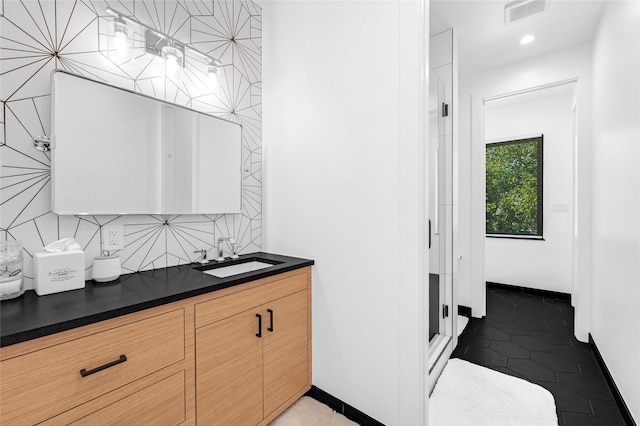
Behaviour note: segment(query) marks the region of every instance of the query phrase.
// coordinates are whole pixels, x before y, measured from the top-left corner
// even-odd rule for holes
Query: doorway
[[[484,198],[487,202],[486,212],[485,265],[485,281],[568,294],[573,293],[572,238],[574,201],[573,190],[575,184],[573,169],[574,143],[573,109],[575,105],[575,80],[556,83],[485,99],[483,106],[483,133],[486,146]],[[522,180],[522,176],[529,177],[527,167],[533,169],[533,162],[537,168],[537,179]],[[525,155],[526,147],[537,139],[538,155],[534,152]],[[509,187],[497,192],[492,189],[503,180],[512,182]],[[518,155],[517,162],[504,157],[508,151]],[[508,215],[515,212],[518,219],[515,223]],[[536,226],[525,226],[528,221],[537,221]],[[493,150],[504,150],[499,157]],[[492,187],[491,195],[487,195],[487,187]],[[495,168],[507,161],[509,165]]]

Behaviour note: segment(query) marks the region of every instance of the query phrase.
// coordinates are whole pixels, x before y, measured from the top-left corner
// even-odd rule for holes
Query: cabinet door
[[[260,307],[234,315],[196,330],[196,407],[197,423],[203,425],[220,425],[224,424],[245,425],[258,424],[263,418],[262,383],[262,338],[255,336],[258,332],[258,319],[255,315],[262,312]]]
[[[307,289],[266,304],[263,309],[264,340],[263,345],[264,403],[264,415],[267,416],[293,396],[296,392],[309,387],[308,364],[309,341],[308,336],[308,306]],[[267,330],[272,327],[273,331]]]

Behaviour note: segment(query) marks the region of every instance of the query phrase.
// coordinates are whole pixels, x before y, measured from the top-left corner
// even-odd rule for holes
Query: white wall
[[[420,424],[425,418],[427,397],[423,372],[426,365],[427,323],[427,276],[424,154],[425,129],[420,124],[426,115],[424,85],[421,81],[421,61],[426,67],[428,19],[419,2],[321,2],[269,1],[263,5],[264,235],[264,246],[267,251],[311,258],[317,261],[313,271],[313,384],[386,424]]]
[[[485,271],[484,267],[485,223],[483,117],[483,100],[498,96],[577,78],[576,88],[578,119],[579,150],[577,155],[579,164],[577,182],[577,204],[574,209],[578,225],[574,230],[574,251],[578,264],[578,274],[572,278],[579,284],[578,291],[573,291],[573,299],[576,303],[576,335],[586,342],[589,317],[590,258],[591,208],[590,179],[591,143],[591,44],[587,43],[552,53],[474,74],[460,76],[459,116],[460,120],[459,191],[460,212],[459,217],[459,253],[463,258],[459,265],[460,275],[458,291],[459,304],[472,307],[473,315],[478,317],[486,315]]]
[[[640,422],[640,175],[640,123],[640,3],[636,1],[610,2],[605,11],[594,43],[593,60],[594,94],[593,113],[593,255],[592,336],[602,355],[636,422]]]
[[[562,211],[562,206],[570,207],[572,200],[571,162],[572,148],[572,123],[571,110],[573,102],[572,83],[558,88],[547,89],[530,94],[489,102],[485,108],[485,141],[517,139],[528,135],[543,134],[543,233],[544,241],[519,239],[487,238],[485,248],[485,272],[487,281],[566,293],[572,293],[571,269],[572,227],[570,210]]]
[[[45,245],[64,237],[73,237],[84,249],[85,279],[91,279],[93,258],[102,254],[101,235],[105,227],[119,225],[124,228],[124,249],[110,253],[120,255],[123,274],[191,263],[199,258],[195,250],[207,249],[210,258],[214,256],[217,239],[223,236],[235,238],[244,254],[262,250],[261,89],[261,9],[252,1],[243,2],[241,7],[227,8],[227,1],[179,2],[169,0],[149,2],[83,2],[51,1],[3,2],[0,17],[0,97],[3,107],[0,122],[0,182],[0,239],[23,242],[25,289],[33,288],[33,254],[42,251]],[[59,67],[82,76],[243,124],[243,165],[249,169],[243,172],[242,213],[209,215],[58,215],[52,212],[51,154],[34,150],[31,139],[41,135],[51,135],[51,71]],[[140,54],[139,42],[145,36],[138,29],[129,28],[129,37],[136,40],[135,58],[126,64],[104,51],[109,47],[109,28],[113,18],[105,9],[109,5],[144,24],[149,25],[219,59],[222,65],[219,75],[220,83],[213,94],[202,86],[203,71],[196,61],[188,60],[179,82],[165,76],[163,59],[157,56]],[[220,41],[220,34],[238,33],[233,49]],[[116,171],[94,170],[115,186],[119,179],[111,179]],[[215,170],[216,175],[222,181],[223,171]],[[37,59],[31,52],[43,53]],[[125,181],[136,178],[127,175]]]

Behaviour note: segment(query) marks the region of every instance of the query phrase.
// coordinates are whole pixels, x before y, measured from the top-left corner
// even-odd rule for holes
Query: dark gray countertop
[[[253,253],[240,256],[238,260],[219,263],[214,261],[208,265],[224,265],[256,259],[271,263],[278,262],[274,266],[225,278],[218,278],[204,273],[196,269],[200,264],[183,265],[122,275],[119,279],[106,283],[97,283],[92,280],[86,282],[84,289],[75,290],[43,296],[39,296],[32,290],[17,298],[0,302],[0,347],[6,346],[143,310],[270,276],[313,265],[313,260],[266,253]]]

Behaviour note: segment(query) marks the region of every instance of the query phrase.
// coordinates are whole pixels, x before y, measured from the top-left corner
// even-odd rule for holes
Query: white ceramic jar
[[[100,256],[94,258],[92,270],[92,277],[95,282],[107,282],[115,280],[119,278],[121,271],[121,265],[119,256]]]

